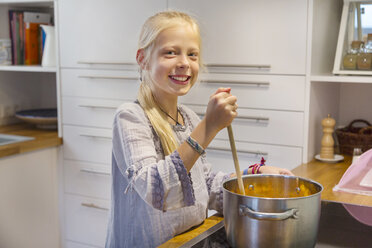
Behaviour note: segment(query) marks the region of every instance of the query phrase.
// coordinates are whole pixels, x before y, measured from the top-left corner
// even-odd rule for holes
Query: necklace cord
[[[154,98],[156,103],[160,110],[166,115],[173,120],[176,124],[177,125],[182,125],[178,122],[179,110],[177,106],[177,110],[176,117],[177,119],[174,118],[161,108],[157,101],[155,97]]]

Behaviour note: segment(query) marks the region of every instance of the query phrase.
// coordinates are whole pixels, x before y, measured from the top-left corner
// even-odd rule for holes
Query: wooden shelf
[[[370,76],[350,76],[342,75],[342,76],[330,74],[325,74],[321,75],[312,75],[309,79],[313,82],[327,82],[346,83],[371,83],[372,85],[372,77]]]
[[[6,65],[4,66],[0,66],[0,71],[9,71],[26,72],[56,72],[56,67],[51,67],[33,66],[26,66],[20,65],[14,66],[10,65]]]

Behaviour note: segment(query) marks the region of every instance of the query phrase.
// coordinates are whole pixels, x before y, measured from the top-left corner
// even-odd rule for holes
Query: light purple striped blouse
[[[164,156],[159,139],[142,109],[138,103],[127,103],[120,106],[115,116],[113,128],[112,179],[112,202],[106,242],[106,247],[142,247],[155,247],[170,239],[174,236],[202,222],[206,217],[207,209],[213,209],[222,212],[222,183],[229,176],[221,172],[217,173],[211,172],[211,166],[206,159],[206,155],[201,156],[189,172],[187,172],[177,151],[168,156]],[[180,143],[184,142],[201,119],[194,112],[185,106],[179,104],[179,109],[184,119],[185,126],[173,126],[174,133]]]

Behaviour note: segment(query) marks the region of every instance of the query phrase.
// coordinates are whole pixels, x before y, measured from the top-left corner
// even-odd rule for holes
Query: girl
[[[207,162],[204,150],[220,130],[228,126],[237,115],[236,97],[230,94],[230,88],[220,88],[210,97],[205,116],[201,121],[195,113],[185,106],[178,104],[178,97],[187,94],[196,81],[201,63],[200,55],[201,43],[198,25],[191,17],[183,13],[172,11],[165,11],[151,17],[145,22],[140,36],[137,60],[140,67],[141,83],[137,101],[121,105],[116,114],[113,126],[112,175],[113,175],[111,216],[109,221],[106,247],[155,247],[190,228],[203,222],[208,208],[222,212],[222,182],[232,175],[211,172],[211,165]],[[287,170],[263,165],[259,173],[271,173],[292,174]]]

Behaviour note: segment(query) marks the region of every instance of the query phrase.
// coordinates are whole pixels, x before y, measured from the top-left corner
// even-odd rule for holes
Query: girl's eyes
[[[164,54],[167,55],[176,55],[175,51],[165,51]]]
[[[198,54],[196,53],[190,53],[189,55],[190,57],[194,57],[197,58],[198,56]]]
[[[165,51],[164,54],[165,56],[174,57],[174,56],[178,54],[176,53],[178,52],[174,51],[168,50],[170,51]],[[193,53],[189,53],[188,56],[193,59],[197,59],[198,57],[198,53],[196,52],[191,52]]]
[[[169,55],[175,55],[175,52],[173,51],[167,51],[166,54]]]

